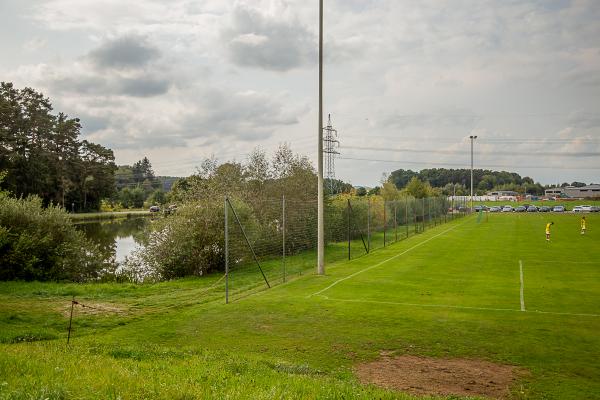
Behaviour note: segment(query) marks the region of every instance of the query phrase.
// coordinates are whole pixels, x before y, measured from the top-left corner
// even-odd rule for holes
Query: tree
[[[113,190],[114,158],[111,150],[87,141],[78,141],[81,128],[79,119],[69,117],[63,113],[53,114],[50,100],[40,93],[31,88],[15,89],[12,84],[2,82],[0,86],[0,168],[5,169],[8,173],[2,185],[18,196],[39,195],[44,205],[59,204],[66,206],[74,201],[81,208],[99,208],[99,198],[110,195]]]
[[[383,183],[383,186],[381,190],[381,196],[387,201],[396,200],[400,199],[401,195],[400,191],[397,188],[392,182],[388,181]]]
[[[162,205],[166,203],[167,202],[167,198],[165,192],[160,189],[157,189],[148,197],[147,202],[151,205]]]
[[[379,195],[381,191],[381,187],[377,186],[369,190],[367,194],[370,195]]]
[[[333,195],[345,193],[346,194],[351,193],[354,187],[350,184],[338,179],[333,179],[325,178],[324,183],[325,195]]]
[[[94,209],[98,209],[102,198],[110,196],[114,190],[114,172],[116,169],[114,162],[114,155],[112,151],[100,145],[89,142],[85,140],[81,143],[80,152],[80,159],[78,163],[79,177],[77,182],[79,191],[83,197],[79,199],[83,205],[83,210]]]
[[[404,188],[409,182],[412,178],[418,175],[416,172],[409,170],[398,169],[400,170],[393,171],[390,175],[388,180],[395,184],[398,189]]]
[[[429,197],[433,195],[433,191],[430,184],[422,181],[416,177],[413,177],[404,189],[405,194],[415,198],[422,198]]]
[[[155,177],[149,158],[145,157],[141,160],[140,160],[133,164],[132,171],[134,183],[140,183],[146,180],[153,181]]]
[[[356,190],[356,195],[360,197],[368,195],[367,194],[367,189],[364,187],[358,187]]]

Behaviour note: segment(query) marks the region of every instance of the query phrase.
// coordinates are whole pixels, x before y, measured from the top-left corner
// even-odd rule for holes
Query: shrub
[[[148,234],[146,246],[138,248],[126,261],[120,270],[121,275],[134,282],[170,279],[194,275],[199,276],[214,270],[224,270],[224,213],[222,201],[204,201],[189,202],[180,206],[175,214],[169,217],[155,221],[152,229]],[[257,226],[256,222],[250,215],[249,208],[241,202],[236,202],[235,206],[240,219],[248,226]]]
[[[62,208],[55,206],[43,207],[41,199],[35,196],[19,199],[10,196],[6,193],[0,192],[0,280],[61,280],[84,281],[97,278],[105,266],[96,246],[89,242],[82,233],[74,228],[67,214]]]

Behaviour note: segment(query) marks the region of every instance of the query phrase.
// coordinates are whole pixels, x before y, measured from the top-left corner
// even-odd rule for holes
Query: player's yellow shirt
[[[549,234],[550,232],[551,223],[547,223],[546,228],[546,233]]]
[[[587,220],[583,219],[581,221],[581,227],[582,229],[586,229],[586,221]]]

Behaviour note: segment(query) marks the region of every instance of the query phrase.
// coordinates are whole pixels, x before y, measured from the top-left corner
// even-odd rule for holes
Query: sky
[[[576,181],[600,182],[600,0],[487,1],[483,0],[325,0],[324,114],[330,114],[340,142],[335,171],[336,177],[356,185],[375,186],[385,174],[397,169],[458,168],[470,166],[470,136],[477,136],[474,145],[475,168],[513,171],[547,184]],[[188,176],[206,157],[243,162],[255,147],[271,153],[283,142],[316,162],[318,125],[318,1],[294,0],[100,0],[0,0],[0,80],[38,89],[51,99],[55,109],[81,119],[84,138],[114,149],[117,164],[131,164],[147,155],[158,175]]]

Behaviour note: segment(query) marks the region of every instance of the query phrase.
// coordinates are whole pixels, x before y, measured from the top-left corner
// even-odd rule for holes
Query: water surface
[[[84,232],[88,239],[99,245],[105,260],[114,263],[120,263],[135,249],[137,244],[142,244],[143,240],[143,231],[150,221],[150,217],[132,217],[132,218],[83,222],[75,224],[76,228]]]

